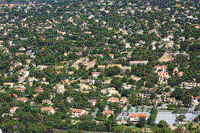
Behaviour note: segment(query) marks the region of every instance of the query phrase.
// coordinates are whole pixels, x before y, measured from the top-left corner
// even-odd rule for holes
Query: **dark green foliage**
[[[140,117],[139,120],[139,122],[137,124],[138,127],[143,128],[147,123],[146,119],[144,117]]]
[[[169,127],[169,126],[166,121],[162,120],[160,120],[158,124],[159,129],[160,128]]]
[[[119,74],[121,70],[118,66],[114,66],[114,67],[107,68],[105,71],[106,75],[109,76],[118,75]]]
[[[154,126],[155,119],[156,121],[157,113],[158,112],[156,108],[152,108],[150,114],[151,112],[151,114],[148,119],[147,122],[147,124],[152,126],[153,124]]]

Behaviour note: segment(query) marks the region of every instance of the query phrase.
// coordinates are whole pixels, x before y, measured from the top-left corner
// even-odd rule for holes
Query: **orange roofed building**
[[[107,117],[110,117],[112,113],[114,116],[114,112],[109,110],[106,110],[102,112],[104,114],[102,115],[107,115]]]
[[[47,112],[49,115],[50,113],[53,114],[55,113],[55,110],[52,108],[54,107],[42,107],[41,110],[41,112]]]
[[[78,109],[73,109],[72,112],[72,117],[79,117],[85,115],[89,114],[88,113],[86,110]]]
[[[146,120],[148,114],[131,114],[130,117],[130,121],[134,122],[138,122],[140,117],[145,117]]]
[[[28,99],[29,98],[25,98],[24,97],[16,99],[16,101],[21,101],[25,103]]]
[[[109,97],[111,98],[108,98],[107,102],[118,103],[119,103],[119,98],[113,97]]]

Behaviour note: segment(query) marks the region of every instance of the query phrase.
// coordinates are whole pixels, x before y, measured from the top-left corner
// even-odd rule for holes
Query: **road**
[[[99,109],[97,107],[93,113],[92,112],[93,120],[95,119]]]

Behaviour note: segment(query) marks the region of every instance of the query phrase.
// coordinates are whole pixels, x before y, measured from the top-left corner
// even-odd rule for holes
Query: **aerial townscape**
[[[7,133],[102,133],[200,133],[200,19],[200,0],[35,0],[0,0],[0,7],[0,127],[0,132]]]

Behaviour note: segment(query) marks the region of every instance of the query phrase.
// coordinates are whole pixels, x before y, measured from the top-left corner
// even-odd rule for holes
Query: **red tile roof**
[[[130,117],[147,117],[147,114],[131,114]]]

